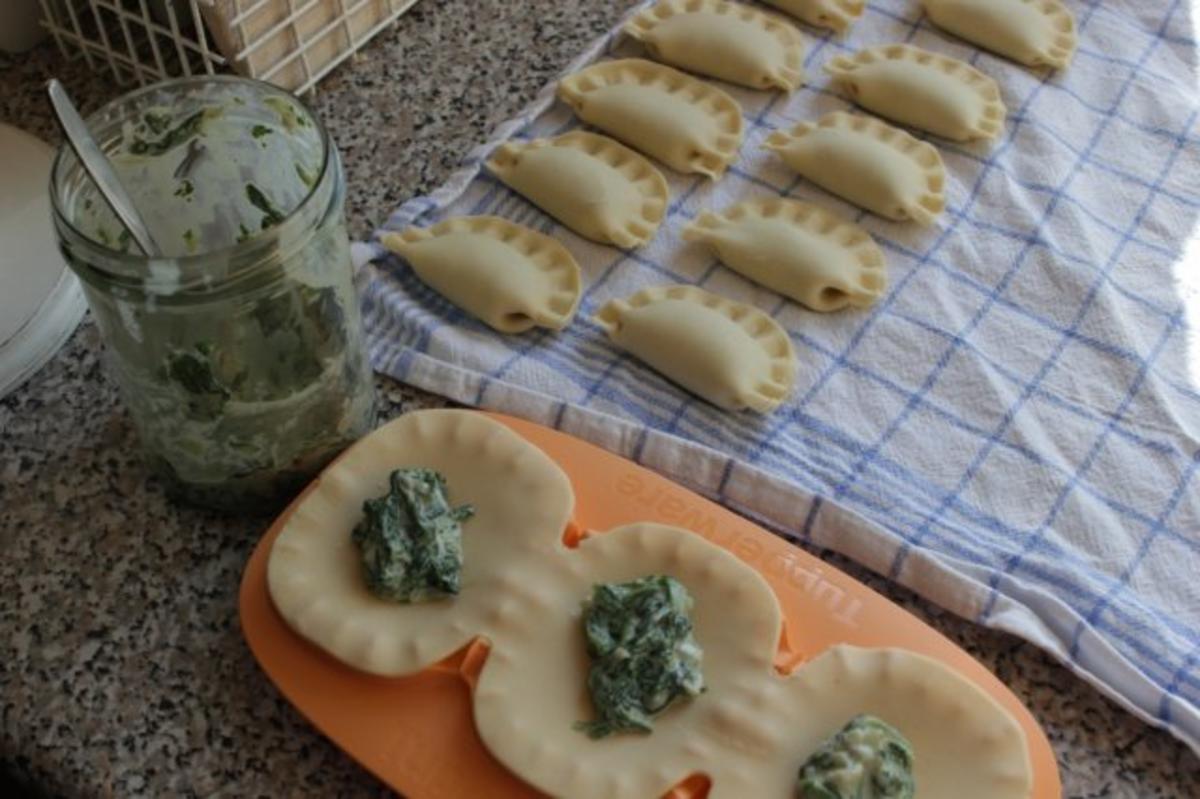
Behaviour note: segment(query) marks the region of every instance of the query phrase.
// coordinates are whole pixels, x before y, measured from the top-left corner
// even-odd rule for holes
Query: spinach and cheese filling
[[[236,88],[208,90],[201,108],[185,111],[171,106],[154,106],[123,123],[120,141],[110,156],[114,166],[166,257],[178,257],[220,250],[282,223],[302,202],[315,183],[321,162],[321,139],[297,106],[281,98],[246,99]],[[107,204],[89,188],[82,193],[76,211],[81,227],[100,243],[123,252],[139,251]]]
[[[591,598],[584,603],[583,623],[591,663],[587,683],[596,718],[576,725],[594,739],[616,732],[652,732],[652,718],[680,696],[696,696],[705,689],[701,670],[702,650],[695,639],[690,614],[694,603],[685,586],[669,576],[653,575],[628,582],[594,585]]]
[[[852,719],[808,758],[800,768],[796,793],[797,799],[913,799],[915,792],[913,773],[914,757],[911,745],[899,731],[879,718],[868,715],[859,715]]]
[[[445,479],[437,471],[421,468],[402,468],[391,472],[388,494],[363,502],[364,519],[353,529],[352,539],[359,546],[367,587],[378,597],[399,602],[413,602],[459,594],[463,561],[461,523],[474,515],[474,508],[468,505],[451,508],[447,497]]]

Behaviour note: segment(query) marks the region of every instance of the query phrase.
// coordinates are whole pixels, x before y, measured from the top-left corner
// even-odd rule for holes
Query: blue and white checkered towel
[[[655,241],[643,250],[625,252],[584,241],[479,170],[488,152],[502,139],[549,136],[579,126],[548,86],[528,113],[502,126],[442,189],[403,204],[385,226],[392,230],[462,214],[496,214],[556,236],[583,266],[587,286],[576,322],[564,332],[503,337],[458,311],[374,243],[357,251],[379,259],[368,275],[364,301],[372,361],[381,372],[459,401],[521,415],[596,442],[670,476],[788,536],[844,553],[968,618],[1015,633],[1043,647],[1138,715],[1200,748],[1200,351],[1200,247],[1188,243],[1200,209],[1200,148],[1195,44],[1187,4],[1176,0],[1073,1],[1082,40],[1074,65],[1062,75],[1038,75],[935,32],[920,16],[916,0],[875,0],[845,41],[809,34],[809,86],[790,96],[729,88],[749,123],[741,158],[720,183],[668,172],[674,204]],[[820,67],[838,53],[901,40],[967,60],[998,80],[1011,115],[999,142],[966,146],[937,141],[949,171],[948,210],[937,228],[923,229],[866,216],[799,179],[761,145],[771,131],[848,105],[829,89]],[[590,317],[604,302],[650,284],[690,282],[763,308],[790,331],[800,360],[798,385],[791,399],[771,416],[727,413],[695,399],[611,346]],[[770,193],[812,200],[855,217],[873,233],[888,257],[892,288],[871,311],[817,315],[745,281],[679,233],[699,211]],[[571,67],[637,48],[615,33],[598,42]]]

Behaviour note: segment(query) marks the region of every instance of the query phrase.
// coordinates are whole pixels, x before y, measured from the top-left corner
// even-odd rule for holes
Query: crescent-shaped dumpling
[[[905,132],[874,118],[837,111],[826,115],[815,123],[800,123],[788,131],[774,131],[764,146],[778,153],[791,168],[823,188],[859,206],[886,218],[898,221],[914,221],[923,225],[931,224],[944,208],[945,169],[941,157],[932,145],[922,142]]]
[[[905,44],[893,44],[862,50],[852,55],[837,56],[824,67],[833,78],[835,84],[860,106],[898,123],[956,141],[996,138],[1003,129],[1006,111],[997,83],[991,78],[963,61]]]
[[[838,34],[845,34],[852,24],[861,17],[866,5],[865,0],[763,0],[767,4],[773,6],[815,27],[831,29]]]
[[[931,21],[939,27],[966,40],[1027,66],[1064,69],[1069,65],[1077,45],[1075,21],[1071,11],[1059,0],[922,0],[922,4]]]
[[[581,236],[597,242],[628,248],[644,245],[654,236],[664,216],[669,198],[668,186],[660,171],[643,156],[607,137],[584,131],[573,131],[554,138],[501,144],[486,165],[495,176]]]
[[[744,276],[816,311],[829,312],[849,307],[868,307],[879,299],[886,286],[884,254],[864,229],[836,214],[813,204],[783,198],[773,197],[746,201],[717,212],[703,213],[682,232],[684,241],[701,241],[713,248],[724,263]]]
[[[789,92],[799,87],[803,80],[804,45],[800,32],[791,24],[780,17],[757,10],[746,5],[725,0],[663,0],[635,16],[625,27],[626,34],[642,42],[654,59],[689,71],[755,89],[777,88]]]
[[[450,218],[427,229],[411,228],[399,233],[387,233],[380,239],[383,245],[406,260],[420,279],[462,309],[502,333],[520,333],[537,326],[559,331],[572,320],[581,295],[581,269],[563,245],[547,236],[496,216]]]
[[[742,138],[743,122],[740,107],[726,92],[669,67],[640,59],[625,59],[594,64],[561,80],[557,94],[583,120],[679,172],[702,174],[717,179],[737,157]]]
[[[775,320],[757,309],[684,284],[644,289],[626,299],[609,301],[596,315],[596,320],[605,330],[612,341],[676,383],[719,407],[731,410],[750,409],[765,413],[774,409],[790,394],[795,378],[795,355],[789,336]]]

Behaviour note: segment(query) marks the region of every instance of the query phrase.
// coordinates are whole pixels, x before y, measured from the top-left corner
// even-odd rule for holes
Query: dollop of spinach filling
[[[206,108],[194,112],[175,127],[170,129],[172,119],[169,114],[148,112],[143,116],[144,128],[158,139],[147,139],[139,135],[134,135],[129,145],[129,152],[136,155],[156,156],[164,154],[201,133],[204,121],[208,118],[219,115],[219,108]]]
[[[804,762],[799,771],[796,794],[797,799],[913,799],[915,792],[913,773],[914,757],[911,745],[899,731],[879,718],[868,715],[859,715],[852,719]]]
[[[364,518],[353,530],[352,539],[359,546],[367,586],[376,596],[399,602],[421,601],[459,593],[463,560],[461,523],[474,514],[474,508],[468,505],[452,508],[447,500],[445,479],[437,471],[421,468],[404,468],[393,471],[390,476],[390,488],[387,494],[363,503]]]
[[[264,216],[261,221],[261,229],[265,230],[279,224],[284,221],[286,215],[278,209],[266,194],[251,182],[245,185],[246,198],[254,207],[263,212]]]
[[[246,312],[233,315],[222,329],[225,337],[218,341],[198,341],[190,349],[171,348],[165,354],[158,376],[177,385],[186,395],[187,418],[202,421],[217,421],[230,401],[249,402],[276,401],[301,391],[320,378],[328,363],[342,355],[347,345],[343,310],[332,287],[315,288],[289,280],[281,290],[269,297],[262,297]],[[247,340],[257,342],[252,362],[235,354],[249,351],[239,343]]]
[[[702,651],[694,637],[690,613],[694,602],[685,587],[670,576],[654,575],[627,582],[595,585],[590,599],[584,603],[583,623],[591,662],[587,683],[596,718],[575,725],[594,739],[625,731],[651,733],[653,717],[680,696],[696,696],[705,689],[701,669]]]

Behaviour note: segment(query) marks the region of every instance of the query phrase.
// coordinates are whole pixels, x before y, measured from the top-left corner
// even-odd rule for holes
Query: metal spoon
[[[57,79],[51,79],[46,87],[60,126],[68,142],[101,195],[124,226],[143,253],[150,257],[160,256],[163,252],[154,240],[131,199],[116,174],[107,158],[91,134],[62,85]]]

